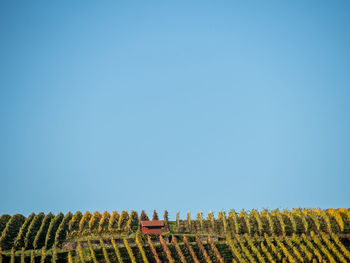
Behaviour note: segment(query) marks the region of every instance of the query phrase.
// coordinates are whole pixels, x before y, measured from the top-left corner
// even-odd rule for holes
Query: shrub
[[[25,249],[23,246],[21,249],[21,263],[25,263]]]
[[[156,250],[153,245],[152,241],[149,235],[147,237],[148,244],[154,257],[156,261],[156,263],[161,263],[160,258],[159,260],[158,254]]]
[[[71,232],[80,230],[79,229],[79,224],[82,218],[82,213],[79,211],[77,211],[73,216],[69,222],[69,231]]]
[[[125,247],[127,250],[127,251],[132,263],[137,263],[131,248],[128,243],[127,239],[125,238],[123,239]]]
[[[209,235],[208,237],[208,242],[212,251],[213,251],[218,262],[223,263],[225,263],[223,258],[222,257],[220,253],[216,247],[214,243],[211,239]]]
[[[100,233],[105,232],[109,229],[108,228],[109,223],[110,215],[106,210],[102,215],[102,216],[99,223],[98,232]]]
[[[191,231],[192,224],[191,219],[191,215],[189,211],[187,214],[187,222],[188,230]]]
[[[93,263],[98,263],[96,257],[95,253],[90,240],[88,240],[88,245],[91,256],[93,260]]]
[[[14,245],[16,249],[18,249],[24,247],[25,243],[25,237],[29,227],[31,223],[35,216],[34,212],[27,217],[25,221],[21,227],[17,236],[14,242]]]
[[[143,209],[140,216],[140,221],[149,221],[149,219],[145,211]]]
[[[73,216],[71,212],[68,212],[63,219],[59,226],[55,235],[55,244],[57,245],[59,244],[66,239],[67,232],[69,228],[69,223],[71,220]]]
[[[43,247],[41,251],[41,258],[40,263],[45,263],[46,253],[46,247]]]
[[[141,239],[138,233],[135,238],[135,240],[140,252],[144,263],[149,263],[149,262],[146,256],[145,252],[143,248],[143,243],[142,245]]]
[[[95,211],[92,216],[89,222],[89,228],[90,232],[93,232],[97,230],[102,216],[101,215],[98,211]]]
[[[210,226],[210,232],[213,232],[215,228],[214,217],[213,213],[214,212],[210,211],[207,216],[207,221],[209,222]]]
[[[83,214],[82,218],[79,223],[79,232],[82,233],[89,228],[89,222],[92,216],[92,214],[88,211],[87,211]]]
[[[81,248],[81,244],[78,240],[77,243],[77,251],[79,256],[80,262],[81,263],[85,263],[85,258],[82,247]]]
[[[197,215],[196,219],[199,223],[200,227],[200,231],[203,231],[203,213],[202,212],[198,212]]]
[[[139,220],[137,212],[134,210],[132,210],[130,216],[129,220],[128,221],[128,228],[132,230],[134,232],[136,232],[139,228]]]
[[[117,257],[117,259],[119,263],[123,263],[123,262],[119,249],[116,245],[115,241],[112,237],[111,242],[113,247],[116,255]],[[94,263],[96,263],[95,261]]]
[[[167,230],[168,232],[168,212],[166,209],[164,212],[164,222],[165,228],[164,226],[166,232]]]
[[[35,263],[35,259],[34,250],[31,250],[30,263]]]
[[[70,250],[68,253],[68,263],[74,263],[73,260]]]
[[[6,250],[12,248],[13,246],[14,239],[16,238],[21,227],[25,221],[25,217],[23,215],[19,214],[15,214],[15,215],[11,217],[9,221],[7,223],[5,229],[4,229],[0,238],[0,247],[1,247]]]
[[[119,219],[118,225],[118,229],[123,230],[128,230],[127,228],[127,226],[128,228],[127,223],[129,219],[129,215],[127,211],[122,211],[121,215]]]
[[[233,209],[229,211],[228,217],[228,221],[233,223],[234,233],[237,234],[239,233],[239,227],[237,218],[237,214],[234,209]]]
[[[45,245],[47,248],[51,248],[55,241],[55,236],[60,224],[64,218],[64,217],[63,213],[59,213],[58,215],[51,220],[47,233],[45,240]]]
[[[113,211],[109,220],[108,230],[111,232],[115,231],[118,227],[118,223],[120,215],[115,211]]]
[[[161,245],[162,245],[164,253],[165,253],[167,258],[170,263],[175,263],[175,261],[171,255],[171,253],[169,249],[162,236],[160,235],[159,237]]]
[[[10,220],[11,216],[7,214],[4,214],[0,216],[0,237],[2,233],[2,232],[5,228],[8,221]]]
[[[206,262],[208,263],[212,263],[212,262],[203,245],[198,236],[197,234],[196,237],[196,243],[197,245],[204,257]]]
[[[58,258],[57,255],[57,250],[56,245],[53,245],[52,250],[52,252],[51,263],[56,263]]]
[[[11,250],[10,261],[11,263],[15,263],[15,250],[14,246]]]
[[[42,248],[45,244],[45,240],[50,223],[52,219],[53,217],[54,219],[54,215],[51,212],[45,216],[40,227],[40,228],[35,237],[33,245],[35,249],[37,249]]]
[[[152,220],[159,220],[158,214],[157,213],[155,209],[153,212]]]
[[[191,245],[188,241],[187,236],[183,236],[183,241],[190,253],[192,258],[195,263],[200,263],[200,262],[197,257]]]
[[[172,243],[174,244],[176,251],[180,258],[180,261],[183,263],[187,263],[185,258],[183,254],[179,245],[175,236],[173,236],[172,239]]]

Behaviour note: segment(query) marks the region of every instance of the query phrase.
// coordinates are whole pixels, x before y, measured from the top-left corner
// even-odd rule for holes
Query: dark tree
[[[145,211],[143,210],[142,210],[140,218],[140,221],[149,221],[149,219]]]
[[[156,210],[154,210],[152,220],[159,220],[158,214],[157,214]]]

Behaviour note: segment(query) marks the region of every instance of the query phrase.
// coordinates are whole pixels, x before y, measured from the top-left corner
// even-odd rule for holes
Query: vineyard
[[[151,219],[142,211],[140,215],[135,211],[118,213],[117,211],[100,213],[80,212],[54,215],[41,213],[25,216],[18,214],[12,216],[4,214],[0,216],[0,263],[27,263],[69,262],[93,263],[104,262],[108,263],[117,262],[151,262],[195,262],[220,263],[229,262],[350,262],[350,209],[323,209],[261,210],[254,210],[248,211],[242,210],[238,212],[231,210],[227,213],[221,210],[216,217],[211,211],[205,218],[200,211],[193,219],[189,212],[183,220],[177,213],[175,221],[169,221],[167,210],[161,218],[155,210]],[[140,230],[140,222],[149,220],[164,220],[163,235],[145,235]]]

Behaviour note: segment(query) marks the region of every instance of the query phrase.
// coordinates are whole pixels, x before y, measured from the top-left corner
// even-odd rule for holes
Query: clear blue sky
[[[0,6],[0,189],[0,213],[64,211],[145,210],[150,213],[156,208],[161,215],[166,208],[173,218],[177,210],[181,213],[229,209],[312,207],[349,207],[350,163],[350,1],[160,1],[1,1]]]

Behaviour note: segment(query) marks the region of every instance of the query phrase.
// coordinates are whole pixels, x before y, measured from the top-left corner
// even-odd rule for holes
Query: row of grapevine
[[[65,215],[62,212],[55,216],[51,213],[46,215],[43,213],[36,214],[32,213],[26,219],[23,215],[17,214],[13,216],[5,215],[0,216],[0,248],[7,250],[13,247],[17,249],[24,247],[27,249],[39,249],[43,247],[51,248],[54,244],[58,244],[68,238],[93,233],[109,233],[118,231],[121,232],[136,232],[139,227],[139,217],[137,211],[131,211],[131,213],[124,211],[119,215],[115,210],[111,215],[106,211],[102,214],[98,212],[91,213],[87,212],[83,214],[78,210],[74,215],[70,212]],[[168,212],[165,210],[164,219],[168,223]],[[158,218],[156,211],[154,211],[153,220]],[[146,214],[145,221],[148,218]],[[142,215],[145,215],[144,210]]]
[[[325,233],[321,232],[319,235],[312,232],[309,238],[305,234],[301,234],[301,238],[295,234],[291,237],[283,237],[281,238],[274,235],[271,237],[265,234],[265,238],[263,239],[257,235],[254,238],[247,234],[242,236],[236,235],[233,240],[228,234],[226,241],[231,250],[234,259],[238,262],[258,262],[262,263],[267,262],[280,262],[286,260],[289,262],[302,262],[307,261],[326,262],[347,262],[350,258],[350,254],[347,248],[340,242],[338,237],[334,234],[329,236]]]
[[[283,210],[275,209],[271,211],[265,210],[259,211],[252,209],[249,213],[243,209],[238,213],[234,210],[230,210],[226,218],[225,211],[220,211],[217,218],[215,220],[213,212],[210,212],[205,219],[202,212],[197,213],[196,219],[191,220],[191,214],[188,212],[186,220],[181,220],[178,212],[176,216],[176,231],[179,233],[197,233],[225,235],[228,233],[235,234],[243,234],[247,233],[251,235],[257,234],[262,237],[266,233],[271,236],[273,234],[285,236],[290,236],[294,233],[300,234],[305,233],[309,234],[313,231],[318,233],[322,232],[331,233],[350,233],[350,215],[349,209],[329,209],[325,210],[319,209],[301,209]]]
[[[69,262],[78,262],[82,263],[89,262],[104,262],[108,263],[115,262],[141,262],[145,263],[154,262],[158,263],[163,261],[184,263],[191,262],[197,263],[202,262],[210,263],[215,262],[250,262],[255,263],[278,262],[350,262],[350,252],[334,233],[330,235],[322,232],[318,234],[311,232],[309,237],[304,234],[300,236],[295,234],[290,237],[286,236],[278,237],[276,235],[270,236],[266,234],[264,237],[257,235],[252,236],[248,234],[232,236],[228,234],[225,242],[213,241],[209,236],[206,242],[197,236],[195,238],[184,236],[182,240],[172,236],[171,243],[167,243],[161,235],[159,238],[160,244],[153,244],[152,240],[150,236],[145,237],[140,235],[135,236],[136,245],[131,245],[126,238],[123,246],[117,246],[114,239],[111,240],[112,248],[108,249],[102,239],[100,239],[100,248],[93,248],[91,242],[88,240],[88,248],[84,249],[78,241],[76,249],[68,252],[62,251],[57,252],[55,245],[48,253],[45,246],[39,250],[31,250],[30,259],[32,263],[37,262],[40,256],[40,263],[45,263],[49,262],[56,263],[59,257],[61,262],[65,260]],[[29,259],[25,259],[25,248],[23,247],[20,254],[15,252],[14,247],[4,255],[0,248],[0,263],[28,262]],[[162,249],[157,251],[156,247]],[[62,258],[62,253],[66,254]],[[160,253],[164,253],[160,257]]]

